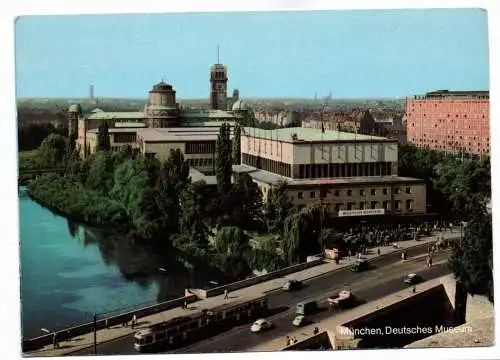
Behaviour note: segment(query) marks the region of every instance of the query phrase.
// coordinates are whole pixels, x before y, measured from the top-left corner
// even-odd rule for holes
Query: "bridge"
[[[29,175],[40,175],[48,173],[54,173],[63,174],[65,171],[65,167],[55,167],[53,168],[47,168],[23,169],[19,169],[19,178],[20,176]]]

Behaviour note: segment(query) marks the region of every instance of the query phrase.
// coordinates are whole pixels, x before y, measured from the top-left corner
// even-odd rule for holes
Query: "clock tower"
[[[227,110],[227,67],[219,63],[219,47],[217,47],[217,64],[212,65],[210,73],[210,81],[211,85],[210,96],[210,105],[211,109]]]

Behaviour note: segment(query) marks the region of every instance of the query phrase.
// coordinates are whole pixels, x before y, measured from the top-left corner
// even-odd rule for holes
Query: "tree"
[[[220,194],[223,196],[227,195],[230,191],[231,185],[232,163],[231,154],[230,127],[226,122],[220,127],[219,134],[217,139],[216,146],[215,168],[218,189]]]
[[[476,294],[487,295],[493,303],[493,280],[491,256],[492,252],[492,222],[491,215],[487,214],[484,207],[476,208],[476,212],[472,215],[465,228],[465,232],[464,237],[455,243],[449,261],[449,265],[455,275],[456,280],[455,313],[456,326],[465,322],[465,316],[467,300],[467,294],[476,295]]]
[[[181,235],[175,239],[174,245],[194,255],[202,254],[206,254],[208,247],[208,238],[211,232],[205,217],[209,200],[206,190],[206,184],[203,182],[190,183],[181,193],[180,198],[181,211],[180,220],[180,227]]]
[[[58,134],[52,133],[45,138],[40,145],[38,154],[40,158],[40,162],[45,166],[49,167],[61,165],[63,164],[63,160],[65,159],[68,148],[68,139]]]
[[[119,153],[103,152],[98,152],[93,154],[87,161],[89,164],[88,173],[85,184],[87,188],[97,191],[103,195],[107,195],[113,187],[115,178],[114,173],[116,167],[123,161]]]
[[[233,226],[219,228],[213,242],[213,246],[217,253],[226,255],[231,256],[240,256],[248,249],[249,245],[249,238],[239,227]]]
[[[96,150],[101,152],[110,151],[111,149],[109,130],[108,125],[106,121],[105,121],[99,126],[98,130],[97,139],[97,148]]]
[[[290,265],[305,261],[308,255],[316,254],[320,252],[321,248],[321,224],[322,220],[325,216],[325,210],[323,206],[319,204],[314,204],[294,212],[286,218],[283,226],[282,247],[286,260]]]
[[[241,158],[241,126],[237,123],[234,129],[233,142],[232,156],[233,164],[238,165],[240,164]]]
[[[293,205],[287,194],[287,186],[286,182],[279,182],[276,187],[269,190],[267,200],[265,206],[264,213],[269,231],[275,234],[282,234],[284,222],[289,215],[293,207]]]

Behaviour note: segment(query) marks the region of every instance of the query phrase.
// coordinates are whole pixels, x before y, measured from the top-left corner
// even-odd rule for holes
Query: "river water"
[[[52,331],[91,321],[94,311],[100,317],[117,313],[135,306],[152,304],[158,301],[175,298],[183,295],[185,287],[205,287],[211,281],[221,282],[229,280],[218,271],[200,266],[192,266],[172,249],[130,244],[128,240],[104,234],[69,222],[66,218],[57,216],[22,194],[20,194],[20,246],[22,335],[28,338],[43,335],[42,328]]]

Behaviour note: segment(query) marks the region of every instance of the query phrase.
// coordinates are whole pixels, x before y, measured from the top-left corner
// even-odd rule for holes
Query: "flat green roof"
[[[300,143],[301,142],[316,142],[322,141],[326,142],[343,141],[385,141],[383,140],[390,141],[389,139],[382,137],[358,134],[347,132],[342,132],[331,130],[326,130],[322,133],[321,129],[297,127],[276,129],[274,130],[267,130],[249,127],[245,127],[244,132],[246,135],[269,139],[278,139],[279,141]],[[297,140],[292,138],[293,133],[297,135]]]

